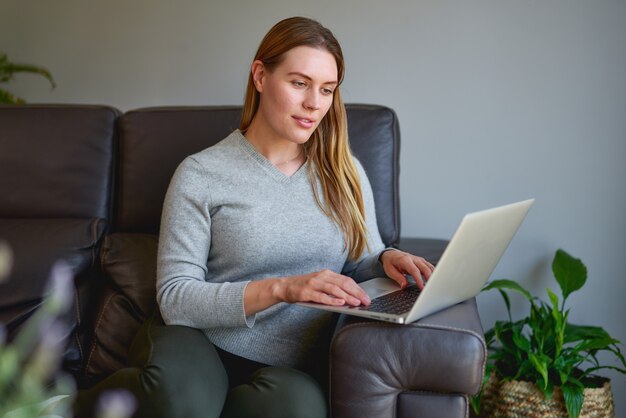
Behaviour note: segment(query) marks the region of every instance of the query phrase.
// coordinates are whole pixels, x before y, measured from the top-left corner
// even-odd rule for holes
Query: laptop
[[[426,316],[476,296],[489,278],[507,247],[533,204],[535,199],[522,201],[465,215],[422,291],[414,283],[401,291],[397,282],[385,277],[374,278],[359,284],[371,298],[371,305],[354,307],[347,305],[337,307],[315,303],[298,303],[299,305],[308,307],[402,324],[408,324]]]

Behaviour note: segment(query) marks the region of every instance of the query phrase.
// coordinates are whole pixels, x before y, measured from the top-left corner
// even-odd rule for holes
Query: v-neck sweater
[[[327,269],[353,277],[357,282],[385,274],[377,258],[384,247],[377,228],[373,197],[370,184],[360,163],[356,160],[364,200],[369,249],[356,261],[348,260],[342,232],[335,222],[324,214],[315,200],[306,162],[290,177],[282,173],[250,143],[240,131],[235,131],[215,145],[188,157],[180,164],[171,180],[164,203],[160,233],[157,269],[157,298],[162,315],[166,323],[200,328],[213,344],[233,354],[269,365],[302,368],[312,356],[327,353],[333,314],[288,303],[280,303],[249,317],[244,314],[244,290],[250,281],[306,274]]]

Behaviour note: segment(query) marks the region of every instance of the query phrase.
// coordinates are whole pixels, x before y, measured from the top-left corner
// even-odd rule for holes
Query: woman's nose
[[[307,95],[303,104],[305,108],[312,110],[316,110],[320,108],[320,96],[318,92],[314,91],[310,91]]]

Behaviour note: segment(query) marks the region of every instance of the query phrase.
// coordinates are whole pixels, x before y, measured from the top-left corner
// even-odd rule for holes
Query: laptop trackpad
[[[391,293],[400,289],[400,286],[394,281],[390,279],[386,278],[375,278],[370,280],[360,283],[360,285],[365,291],[371,299],[373,299],[389,293]]]

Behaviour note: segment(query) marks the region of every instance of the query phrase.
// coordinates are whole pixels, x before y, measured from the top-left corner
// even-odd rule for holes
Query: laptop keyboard
[[[412,285],[403,290],[399,290],[377,298],[373,299],[368,307],[355,307],[360,310],[400,315],[409,311],[410,311],[420,293],[420,289],[416,286]]]

